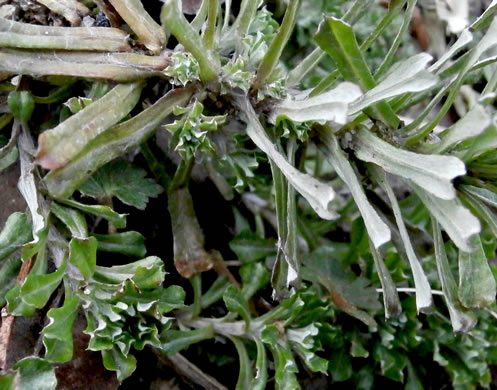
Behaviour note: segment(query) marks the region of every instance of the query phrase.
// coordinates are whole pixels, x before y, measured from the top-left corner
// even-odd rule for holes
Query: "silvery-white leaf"
[[[45,228],[46,224],[45,218],[42,212],[46,211],[44,206],[39,198],[34,176],[33,171],[35,167],[33,163],[33,158],[28,152],[34,150],[34,145],[32,140],[25,128],[23,128],[19,137],[18,145],[20,160],[20,176],[18,184],[18,188],[29,208],[32,220],[34,243],[38,242],[39,238],[39,233]]]
[[[381,82],[375,87],[367,92],[361,97],[350,105],[350,114],[356,113],[369,106],[379,101],[383,100],[409,92],[418,92],[426,90],[436,85],[438,77],[426,70],[427,65],[433,59],[430,55],[425,53],[424,52],[397,63],[392,66],[389,72]]]
[[[267,136],[252,106],[247,98],[239,96],[236,101],[241,110],[245,113],[247,121],[247,134],[252,140],[278,167],[293,187],[305,198],[320,217],[328,220],[335,219],[339,216],[331,209],[331,201],[335,198],[335,193],[331,186],[323,183],[312,176],[299,171],[288,162],[276,149],[273,143]]]
[[[472,23],[471,28],[472,30],[476,31],[483,27],[486,25],[486,21],[493,16],[493,15],[497,10],[497,0],[493,0],[491,4],[489,4],[484,12]]]
[[[380,166],[386,171],[392,174],[411,180],[421,186],[434,195],[442,199],[451,199],[455,198],[455,190],[451,182],[452,179],[466,173],[465,165],[459,158],[451,156],[427,155],[415,153],[397,148],[382,140],[366,129],[360,129],[356,135],[355,151],[358,158],[364,161],[374,163]]]
[[[384,172],[377,166],[371,165],[371,172],[373,172],[375,178],[386,193],[393,211],[396,222],[408,259],[413,275],[416,292],[416,304],[418,313],[424,311],[433,305],[433,299],[429,282],[423,269],[418,259],[410,240],[406,226],[402,216],[401,210],[393,191]]]
[[[463,117],[452,126],[441,134],[440,133],[441,141],[435,145],[433,153],[442,153],[455,146],[460,142],[480,134],[491,125],[491,117],[487,112],[483,106],[477,104]]]
[[[462,32],[456,42],[427,70],[434,72],[438,71],[444,64],[461,50],[467,46],[473,39],[472,33],[468,29],[462,30]]]
[[[347,122],[348,106],[349,103],[359,98],[362,94],[360,87],[350,82],[343,82],[334,89],[316,96],[312,97],[299,98],[299,96],[290,96],[276,106],[270,114],[269,119],[271,123],[275,123],[279,117],[287,117],[295,122],[316,121],[326,122],[331,121],[342,126]]]
[[[331,132],[322,132],[320,135],[322,141],[326,147],[326,156],[336,171],[338,175],[347,185],[357,205],[362,216],[369,236],[375,247],[378,248],[391,239],[391,231],[369,202],[365,194],[362,186],[351,164],[340,147],[336,138]]]
[[[446,0],[442,1],[435,1],[436,8],[439,18],[447,23],[447,29],[449,33],[457,34],[464,30],[468,26],[469,22],[469,0]]]
[[[471,252],[473,249],[470,243],[470,238],[481,231],[481,227],[480,222],[468,209],[461,205],[460,201],[456,198],[449,200],[440,199],[432,195],[422,188],[414,183],[410,183],[411,188],[414,190],[425,206],[441,225],[458,248],[466,252]]]

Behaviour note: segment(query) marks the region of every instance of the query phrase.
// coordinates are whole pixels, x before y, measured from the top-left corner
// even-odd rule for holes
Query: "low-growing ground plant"
[[[10,215],[0,233],[0,302],[3,308],[0,335],[0,389],[55,389],[63,374],[60,367],[74,358],[75,322],[85,321],[86,349],[100,352],[104,368],[114,371],[123,388],[150,385],[144,351],[150,351],[177,371],[179,388],[293,389],[324,388],[341,383],[361,390],[388,386],[411,389],[489,387],[497,357],[496,270],[493,266],[497,243],[497,67],[497,1],[376,0],[240,0],[110,0],[0,1],[0,171],[19,169],[18,190],[28,207]],[[9,347],[17,318],[42,314],[41,335],[32,355],[9,364]]]

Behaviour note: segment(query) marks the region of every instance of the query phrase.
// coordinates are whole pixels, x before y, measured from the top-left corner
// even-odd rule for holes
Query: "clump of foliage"
[[[212,339],[233,343],[240,363],[236,389],[298,389],[307,377],[327,376],[326,383],[348,381],[359,389],[370,389],[381,377],[420,389],[428,386],[433,365],[446,373],[455,389],[490,385],[490,365],[497,364],[495,312],[496,281],[491,264],[497,244],[497,153],[496,94],[497,0],[474,20],[464,19],[455,11],[436,9],[454,37],[451,44],[439,59],[418,50],[407,32],[416,10],[416,0],[391,0],[384,8],[374,0],[337,1],[291,0],[268,4],[262,1],[160,1],[160,17],[152,18],[140,0],[78,1],[62,0],[55,9],[50,1],[39,1],[64,19],[62,27],[33,24],[28,12],[14,19],[0,18],[1,128],[0,168],[20,162],[19,189],[29,210],[11,214],[0,234],[0,301],[6,312],[1,329],[8,330],[14,316],[29,316],[47,307],[41,356],[25,357],[0,376],[1,389],[56,388],[55,366],[73,359],[73,326],[79,312],[85,314],[90,350],[101,351],[104,366],[122,381],[132,375],[137,365],[136,353],[147,346],[171,359]],[[195,175],[211,181],[233,210],[233,232],[228,249],[206,248],[204,233],[211,227],[199,223],[190,190]],[[153,197],[162,198],[164,221],[171,224],[172,236],[158,239],[173,243],[174,258],[162,259],[147,252],[143,234],[126,229],[127,215],[117,212],[122,204],[138,215]],[[202,373],[200,383],[224,389],[218,381]],[[229,358],[218,355],[213,358],[221,367]],[[469,87],[473,100],[463,103]],[[444,121],[450,113],[454,119],[447,127]],[[303,55],[302,46],[314,47]]]

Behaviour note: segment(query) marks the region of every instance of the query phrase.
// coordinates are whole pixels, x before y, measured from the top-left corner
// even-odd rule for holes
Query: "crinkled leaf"
[[[299,171],[288,162],[276,149],[273,143],[268,137],[258,119],[257,115],[248,99],[239,97],[236,104],[241,108],[245,115],[248,122],[247,133],[252,140],[261,150],[265,152],[268,156],[278,167],[285,176],[290,184],[305,198],[320,217],[324,219],[333,219],[337,217],[337,214],[331,210],[331,201],[335,198],[335,193],[331,187],[319,181],[311,175],[305,174]]]
[[[59,201],[66,205],[74,208],[84,212],[88,214],[93,215],[97,217],[101,217],[105,219],[117,228],[126,228],[126,214],[119,214],[107,206],[97,205],[88,205],[72,200],[68,199]]]
[[[32,239],[32,227],[28,217],[25,213],[15,212],[9,216],[0,234],[0,260],[11,254],[13,252],[18,248]]]
[[[164,264],[160,258],[153,256],[151,256],[125,265],[108,267],[96,266],[95,273],[93,277],[97,282],[106,283],[119,284],[129,279],[132,279],[139,289],[151,289],[161,285],[165,278]]]
[[[390,230],[386,224],[379,216],[377,212],[369,202],[364,192],[364,190],[353,168],[345,154],[341,148],[335,136],[328,130],[324,130],[320,135],[323,142],[326,148],[324,151],[326,156],[336,171],[339,176],[347,185],[358,207],[363,219],[370,237],[375,247],[379,247],[391,239],[391,234]]]
[[[469,332],[476,324],[476,315],[462,307],[458,297],[458,290],[456,282],[449,265],[439,225],[435,220],[432,220],[435,252],[435,256],[439,278],[442,288],[449,313],[453,330],[456,332]]]
[[[212,326],[208,326],[194,330],[185,331],[175,330],[166,330],[162,336],[161,334],[161,339],[162,345],[161,350],[169,355],[173,355],[181,350],[186,348],[191,345],[207,339],[213,338],[215,334]]]
[[[276,253],[276,242],[271,239],[265,239],[261,238],[256,234],[250,231],[243,231],[230,241],[229,245],[231,250],[235,253],[240,261],[244,263],[248,263],[263,259],[269,256],[274,256]]]
[[[466,308],[480,308],[487,307],[495,302],[497,290],[496,282],[489,265],[479,236],[476,235],[471,238],[471,244],[472,252],[459,251],[459,290],[458,294],[461,302]]]
[[[149,198],[158,196],[164,190],[154,180],[146,177],[146,171],[133,165],[125,160],[117,160],[107,164],[96,172],[93,176],[80,187],[80,191],[86,195],[99,199],[109,199],[115,196],[124,203],[135,207],[142,210],[146,208]]]
[[[436,219],[444,229],[459,249],[467,251],[471,251],[470,238],[479,233],[481,228],[479,220],[471,214],[469,210],[462,206],[458,199],[448,200],[440,199],[430,194],[420,187],[411,182],[412,187],[425,206]]]
[[[294,360],[292,352],[288,344],[280,345],[281,344],[276,344],[270,347],[275,363],[275,371],[276,389],[280,390],[293,389],[299,389],[301,388],[296,375],[298,368]]]
[[[124,254],[124,255],[136,257],[144,257],[146,253],[145,238],[142,234],[134,231],[126,231],[128,232],[109,234],[94,234],[93,237],[95,237],[97,241],[97,248],[99,251]]]
[[[365,161],[374,163],[380,166],[386,171],[392,174],[411,180],[432,194],[442,199],[455,199],[455,190],[452,184],[451,180],[466,173],[465,164],[457,158],[452,156],[426,155],[417,154],[412,152],[396,148],[373,134],[370,130],[362,129],[357,132],[355,152],[358,158]]]
[[[73,295],[66,295],[63,307],[50,309],[47,314],[50,321],[48,325],[43,330],[43,341],[46,351],[45,358],[51,362],[62,363],[71,360],[73,356],[73,325],[78,313],[79,302],[79,298]]]
[[[427,65],[433,59],[430,55],[425,53],[421,53],[395,64],[390,68],[389,72],[378,85],[368,91],[361,97],[350,105],[350,113],[354,114],[380,101],[409,92],[420,92],[428,89],[436,85],[438,78],[434,75],[426,70]]]
[[[78,211],[68,207],[63,206],[53,201],[50,206],[51,210],[67,227],[70,231],[73,237],[80,238],[84,238],[88,237],[88,229],[85,217]]]
[[[118,122],[129,113],[139,100],[143,83],[138,83],[119,84],[97,101],[67,119],[53,129],[43,132],[40,136],[36,162],[46,169],[61,169],[78,154],[94,138]]]
[[[296,122],[315,121],[322,122],[331,121],[339,125],[344,125],[347,121],[347,117],[350,103],[362,96],[362,92],[357,85],[349,82],[343,82],[332,90],[313,97],[306,97],[302,98],[289,96],[283,101],[274,107],[269,117],[270,121],[274,123],[286,118]]]
[[[94,237],[91,237],[86,239],[82,238],[72,238],[69,244],[69,253],[68,260],[69,264],[76,267],[79,272],[78,275],[73,275],[71,276],[79,280],[81,277],[85,280],[89,280],[93,275],[95,271],[96,263],[97,241]]]
[[[17,276],[21,267],[22,262],[20,258],[12,257],[7,259],[0,269],[0,307],[4,306],[6,302],[5,297],[6,293],[14,286]]]
[[[240,315],[245,322],[248,329],[250,325],[250,321],[251,317],[247,302],[241,291],[237,288],[231,284],[224,292],[223,296],[223,300],[225,304],[229,311]]]
[[[104,366],[107,370],[116,371],[117,375],[117,379],[121,382],[128,377],[135,371],[136,367],[136,359],[133,355],[129,354],[126,356],[120,351],[118,347],[114,347],[109,350],[102,350],[102,358]]]

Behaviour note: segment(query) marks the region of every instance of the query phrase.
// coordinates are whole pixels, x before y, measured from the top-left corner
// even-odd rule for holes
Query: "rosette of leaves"
[[[171,55],[173,63],[164,70],[164,74],[170,77],[173,84],[185,86],[190,82],[197,80],[199,80],[200,72],[199,64],[193,56],[189,53],[177,52]]]
[[[183,107],[175,106],[173,110],[174,115],[182,117],[165,127],[172,135],[170,143],[171,147],[181,155],[184,160],[189,160],[195,156],[197,152],[201,152],[209,154],[212,154],[216,151],[214,145],[208,136],[209,132],[217,130],[219,126],[224,125],[227,115],[208,116],[203,114],[204,108],[203,104],[196,99],[191,106]]]

